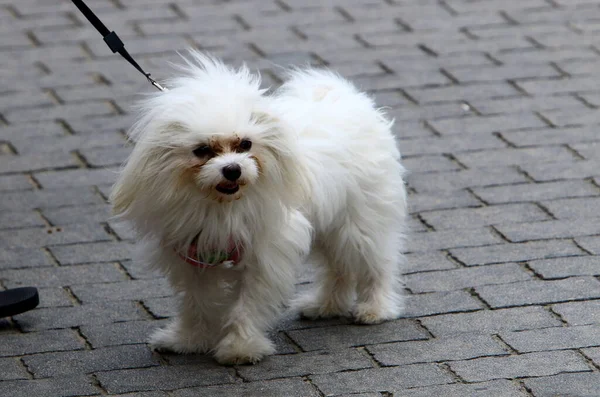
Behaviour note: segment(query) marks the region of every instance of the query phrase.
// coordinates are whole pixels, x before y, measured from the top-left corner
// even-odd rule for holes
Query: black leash
[[[145,72],[126,50],[124,44],[115,32],[109,30],[82,0],[71,0],[75,5],[103,37],[104,40],[113,53],[117,52],[134,67],[147,78],[147,79],[153,86],[162,91],[168,90],[150,77],[150,73]]]

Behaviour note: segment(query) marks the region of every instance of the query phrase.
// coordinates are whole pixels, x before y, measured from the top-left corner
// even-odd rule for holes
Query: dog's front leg
[[[277,258],[278,260],[265,263],[252,263],[248,264],[241,281],[238,297],[225,319],[225,335],[216,346],[214,353],[216,359],[219,363],[228,365],[239,364],[256,363],[264,357],[273,353],[275,349],[273,344],[267,336],[267,332],[274,324],[282,310],[285,303],[293,293],[294,287],[294,274],[288,258]]]

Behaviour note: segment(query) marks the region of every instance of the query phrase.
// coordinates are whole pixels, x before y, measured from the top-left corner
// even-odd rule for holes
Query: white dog
[[[116,214],[132,223],[139,235],[139,259],[165,272],[180,298],[179,314],[167,328],[155,332],[149,341],[153,348],[181,353],[212,352],[220,364],[254,363],[275,350],[266,334],[294,293],[295,273],[311,249],[320,252],[325,259],[314,290],[297,300],[303,314],[310,318],[352,315],[358,323],[371,324],[398,317],[404,308],[398,286],[407,205],[400,155],[390,128],[391,124],[369,99],[348,82],[331,72],[315,70],[295,71],[277,93],[268,97],[259,87],[261,81],[244,67],[236,70],[206,56],[194,52],[181,77],[170,81],[166,92],[157,93],[142,103],[142,116],[129,133],[136,145],[110,195]]]

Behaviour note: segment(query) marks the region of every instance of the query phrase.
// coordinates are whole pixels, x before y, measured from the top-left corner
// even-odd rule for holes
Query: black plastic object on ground
[[[39,297],[37,289],[34,287],[23,287],[21,288],[16,288],[3,291],[0,291],[0,318],[12,316],[34,309],[39,303]]]

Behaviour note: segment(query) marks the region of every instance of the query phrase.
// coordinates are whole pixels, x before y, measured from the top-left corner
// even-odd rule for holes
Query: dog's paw
[[[402,306],[390,307],[382,307],[369,303],[361,303],[356,306],[353,314],[354,322],[361,324],[378,324],[390,320],[398,319],[402,312]]]
[[[148,342],[152,351],[160,353],[176,353],[180,354],[205,353],[207,350],[203,343],[195,342],[190,339],[185,339],[180,337],[180,333],[176,329],[176,325],[171,325],[166,328],[156,330],[150,337]]]
[[[274,353],[275,349],[272,342],[263,335],[255,336],[248,339],[243,338],[235,334],[229,334],[221,340],[215,349],[214,356],[217,362],[223,365],[255,364],[265,357]]]
[[[321,302],[314,298],[310,297],[306,297],[298,301],[295,306],[299,310],[302,317],[313,320],[321,318],[321,319],[325,319],[337,317],[349,317],[351,313],[349,308],[342,305],[332,299],[325,302]]]

